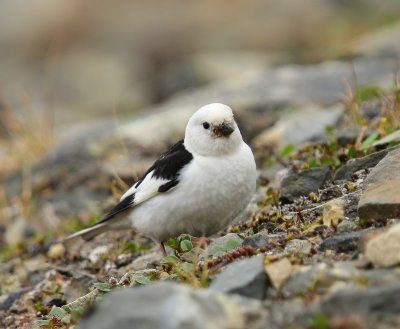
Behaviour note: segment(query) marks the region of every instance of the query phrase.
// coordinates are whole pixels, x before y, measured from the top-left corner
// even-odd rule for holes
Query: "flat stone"
[[[66,250],[64,244],[60,243],[56,243],[56,244],[51,245],[48,252],[47,251],[47,256],[51,259],[58,259],[64,256]]]
[[[364,182],[365,191],[362,193],[358,207],[359,218],[360,217],[366,225],[380,224],[384,223],[387,219],[400,217],[400,195],[398,192],[400,189],[400,148],[395,148],[384,157],[371,171]]]
[[[243,246],[250,246],[255,249],[258,249],[263,247],[267,247],[271,241],[277,240],[286,235],[284,234],[270,234],[267,232],[263,232],[263,231],[250,236],[245,238],[242,243]]]
[[[353,263],[345,262],[340,263],[336,263],[333,265],[329,265],[326,263],[321,263],[311,266],[297,268],[283,285],[281,289],[283,296],[288,297],[292,297],[306,294],[312,291],[318,294],[324,293],[336,284],[342,282],[347,282],[354,283],[356,278],[363,278],[363,273],[354,267]]]
[[[296,254],[308,255],[312,252],[311,251],[312,246],[310,242],[306,240],[296,239],[292,239],[294,240],[291,240],[286,244],[284,252],[289,255]]]
[[[335,294],[322,303],[320,310],[323,314],[333,315],[338,314],[358,314],[366,317],[372,313],[391,314],[400,314],[400,302],[399,298],[400,292],[400,283],[396,283],[385,287],[375,287],[363,289],[358,288],[346,289]]]
[[[358,207],[359,218],[367,225],[382,224],[388,219],[393,218],[400,218],[400,180],[388,180],[381,183],[377,183],[369,185],[366,191],[363,192],[360,199]]]
[[[345,233],[353,231],[357,229],[358,227],[358,225],[353,221],[346,219],[345,219],[339,223],[337,227],[337,232],[340,233]]]
[[[336,185],[332,185],[332,186],[320,191],[320,196],[319,194],[320,200],[321,201],[328,201],[334,198],[338,198],[342,196],[343,194],[343,193],[340,187]]]
[[[390,228],[386,231],[373,237],[366,242],[365,255],[374,265],[384,267],[388,267],[396,265],[400,263],[400,224],[396,224]]]
[[[237,248],[241,246],[242,244],[243,239],[237,234],[233,233],[229,233],[221,237],[214,239],[212,243],[209,245],[208,250],[208,256],[211,257],[216,257],[220,256]]]
[[[210,289],[226,293],[230,293],[261,300],[265,298],[267,288],[270,284],[267,280],[264,265],[264,258],[261,256],[256,256],[251,258],[240,260],[227,266],[217,277],[211,284]]]
[[[155,251],[151,251],[143,254],[134,259],[129,266],[128,265],[129,270],[136,271],[143,270],[148,268],[148,265],[160,260],[162,257],[161,251],[157,250]]]
[[[223,294],[210,290],[196,290],[184,285],[180,285],[170,282],[161,282],[137,288],[128,288],[118,289],[106,295],[102,302],[95,306],[92,312],[82,319],[78,325],[77,329],[107,329],[111,328],[126,329],[136,328],[141,329],[155,329],[159,328],[180,329],[198,329],[202,328],[219,329],[243,328],[244,320],[235,303]]]
[[[326,139],[325,127],[328,125],[335,125],[344,112],[344,109],[342,105],[335,105],[328,108],[324,108],[315,104],[307,104],[294,111],[284,114],[276,123],[273,127],[267,129],[254,139],[253,143],[254,149],[265,149],[278,151],[286,145],[290,144],[299,145],[307,141]]]
[[[358,171],[362,169],[367,169],[375,167],[390,151],[392,149],[386,149],[381,151],[373,153],[367,156],[359,158],[349,160],[346,164],[337,170],[334,176],[334,181],[341,180],[350,180],[353,174]]]
[[[285,203],[289,203],[293,202],[297,198],[303,196],[308,196],[312,192],[316,192],[326,183],[330,176],[331,170],[328,166],[324,166],[303,171],[299,173],[293,174],[286,177],[282,180],[281,187],[281,193],[280,200]]]
[[[381,58],[393,58],[398,59],[400,52],[400,45],[393,42],[400,33],[400,23],[392,23],[394,24],[383,25],[383,27],[378,28],[373,31],[362,36],[354,43],[353,53],[357,55],[361,55],[365,56]]]
[[[285,257],[277,261],[270,264],[266,265],[265,270],[268,276],[268,277],[274,288],[278,289],[281,287],[282,283],[286,281],[290,276],[293,270],[293,267],[288,258]]]
[[[13,304],[16,301],[23,296],[23,295],[31,290],[30,288],[24,288],[16,292],[11,292],[10,294],[1,296],[5,298],[2,298],[0,301],[0,311],[4,310],[8,310]]]
[[[295,270],[290,277],[288,281],[287,280],[281,289],[283,296],[287,297],[291,297],[307,293],[311,287],[313,287],[317,281],[327,273],[329,269],[328,265],[324,263],[321,263],[313,266],[301,267]]]
[[[359,249],[359,244],[361,239],[366,235],[374,231],[375,230],[369,229],[366,229],[358,231],[340,234],[331,236],[325,239],[321,244],[319,248],[320,251],[332,250],[343,253],[355,251],[355,250]]]
[[[373,168],[367,177],[364,183],[365,185],[374,184],[390,180],[400,180],[400,148],[397,147],[388,152],[386,156]]]

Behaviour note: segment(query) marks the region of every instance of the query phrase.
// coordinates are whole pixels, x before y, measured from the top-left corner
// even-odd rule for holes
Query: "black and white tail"
[[[71,243],[77,240],[77,239],[81,238],[86,241],[93,239],[95,237],[100,234],[110,230],[110,226],[109,223],[105,222],[106,223],[100,223],[88,228],[84,229],[81,230],[69,236],[62,240],[62,242]]]

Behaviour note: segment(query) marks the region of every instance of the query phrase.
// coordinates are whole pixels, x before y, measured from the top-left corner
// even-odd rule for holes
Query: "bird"
[[[255,160],[251,148],[244,142],[231,108],[221,103],[213,103],[201,107],[190,117],[185,130],[184,139],[179,141],[157,159],[141,178],[123,194],[119,201],[108,213],[92,226],[81,230],[65,238],[65,242],[72,241],[78,238],[89,240],[106,231],[129,227],[158,242],[164,255],[167,255],[164,244],[168,239],[177,237],[183,234],[188,234],[194,237],[208,237],[227,227],[248,205],[256,188],[257,173]]]

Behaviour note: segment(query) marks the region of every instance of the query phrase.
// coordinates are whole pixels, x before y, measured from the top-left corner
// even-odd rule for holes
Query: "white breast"
[[[164,241],[170,238],[185,233],[195,236],[209,236],[224,228],[232,220],[246,207],[254,192],[256,184],[256,169],[253,155],[249,147],[244,142],[239,151],[231,156],[220,158],[213,158],[195,157],[191,163],[183,169],[177,187],[166,193],[160,193],[137,207],[131,212],[130,217],[133,226],[144,234],[154,238],[159,241]]]

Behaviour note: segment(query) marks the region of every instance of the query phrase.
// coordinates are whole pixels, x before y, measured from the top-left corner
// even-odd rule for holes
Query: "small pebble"
[[[53,245],[48,249],[47,256],[52,259],[58,259],[64,256],[65,252],[65,248],[63,244],[62,243],[58,243]]]

